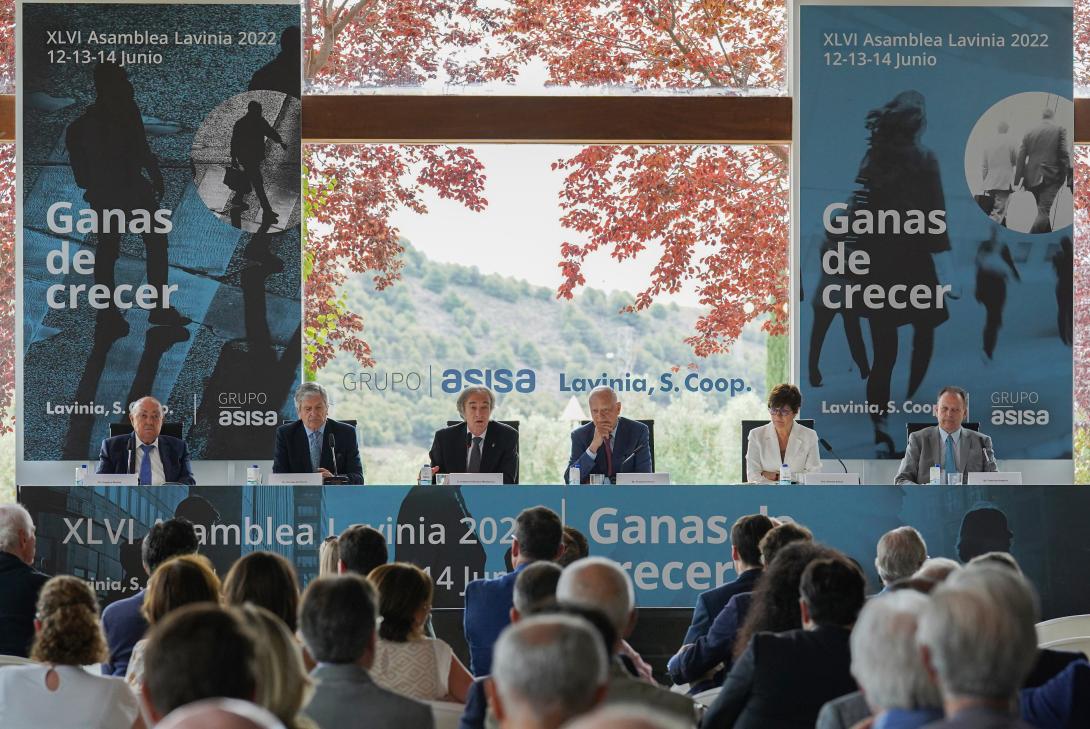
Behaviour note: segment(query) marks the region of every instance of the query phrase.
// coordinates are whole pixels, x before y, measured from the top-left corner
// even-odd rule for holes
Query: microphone
[[[333,475],[337,476],[338,474],[336,462],[335,441],[333,433],[327,433],[327,445],[331,452],[333,464]]]
[[[837,455],[828,441],[823,438],[819,438],[819,442],[823,448],[831,454],[840,464],[844,470],[844,474],[848,474],[848,470],[842,459]]]
[[[130,474],[135,472],[135,464],[134,453],[130,440],[130,444],[127,449],[126,474]]]
[[[644,444],[641,443],[629,454],[622,461],[619,465],[617,470],[622,467],[626,464],[638,453],[644,448]]]

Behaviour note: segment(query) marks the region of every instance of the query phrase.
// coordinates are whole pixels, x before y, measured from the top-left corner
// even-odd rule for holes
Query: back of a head
[[[544,725],[557,726],[571,718],[589,710],[608,678],[608,660],[606,650],[590,625],[582,618],[562,615],[540,615],[509,625],[501,634],[495,646],[493,660],[493,679],[507,715],[525,715],[543,721]]]
[[[222,698],[198,701],[175,710],[156,725],[156,729],[285,729],[285,725],[275,716],[267,710],[258,705],[243,700]]]
[[[555,603],[557,586],[562,572],[561,567],[556,563],[545,561],[539,561],[530,564],[520,571],[515,581],[513,597],[514,608],[524,617],[534,612],[541,606]]]
[[[174,557],[198,552],[199,542],[196,531],[192,523],[184,518],[175,517],[152,525],[142,541],[141,556],[144,566],[150,575],[164,562]]]
[[[813,542],[813,533],[805,527],[791,522],[787,522],[774,527],[765,533],[758,543],[762,563],[766,568],[771,565],[779,551],[789,544],[800,541]]]
[[[587,539],[580,531],[569,525],[563,526],[563,534],[562,541],[564,546],[564,550],[556,561],[561,567],[565,567],[578,560],[589,556],[589,547]]]
[[[29,531],[33,531],[33,524],[31,516],[21,504],[15,503],[0,504],[0,551],[14,553],[19,547],[21,533],[25,535]]]
[[[659,711],[647,705],[617,703],[607,705],[566,725],[564,729],[688,729],[692,724],[680,721],[674,716]]]
[[[379,629],[379,636],[388,641],[404,642],[410,639],[415,628],[417,617],[422,608],[431,606],[434,586],[429,575],[417,566],[411,564],[398,562],[376,567],[368,578],[378,592],[378,611],[381,618]]]
[[[233,564],[223,584],[224,603],[228,605],[241,605],[248,602],[265,608],[281,619],[291,632],[296,630],[299,597],[297,576],[293,565],[281,555],[271,552],[258,551],[245,555]]]
[[[983,565],[989,565],[1009,569],[1020,575],[1023,574],[1020,566],[1015,558],[1010,554],[1006,552],[996,551],[991,551],[973,557],[965,567],[971,567]]]
[[[810,618],[815,624],[847,627],[853,625],[865,600],[865,578],[859,568],[841,555],[810,561],[801,575],[799,592],[808,609]]]
[[[375,590],[367,579],[357,574],[347,574],[331,577],[323,577],[311,582],[304,593],[300,610],[299,629],[310,655],[320,663],[344,664],[355,663],[365,654],[371,645],[375,630],[377,611]]]
[[[984,565],[958,571],[933,592],[928,607],[921,617],[916,641],[927,650],[944,696],[1007,700],[1018,690],[1036,659],[1037,643],[1035,624],[1037,617],[1036,595],[1024,578],[1005,567]]]
[[[319,576],[331,576],[339,573],[338,564],[340,560],[338,537],[334,536],[330,536],[325,538],[319,548]]]
[[[863,608],[851,636],[852,673],[874,713],[890,709],[932,709],[941,707],[942,700],[937,688],[928,675],[917,647],[916,634],[919,618],[928,605],[929,597],[913,590],[903,590],[870,600]]]
[[[257,679],[254,637],[237,616],[218,606],[200,604],[187,606],[169,614],[149,632],[145,654],[144,690],[150,703],[159,716],[165,716],[178,707],[204,699],[221,697],[252,700],[256,693]]]
[[[941,583],[951,574],[962,568],[961,565],[954,560],[943,557],[934,557],[926,560],[913,576],[916,577],[930,580],[937,584]]]
[[[88,665],[105,660],[107,655],[105,640],[99,624],[97,600],[88,583],[77,577],[62,575],[49,579],[40,591],[37,602],[36,615],[42,626],[36,635],[31,650],[31,658],[42,663],[61,665]]]
[[[736,520],[731,529],[731,545],[737,550],[740,560],[749,566],[759,566],[761,562],[761,556],[760,545],[762,540],[774,527],[772,520],[764,514],[752,514],[743,516]]]
[[[588,608],[600,611],[608,617],[620,638],[625,637],[634,605],[634,588],[628,575],[618,563],[603,557],[589,557],[575,563],[564,569],[557,584],[556,597],[560,604]]]
[[[153,625],[169,613],[184,606],[196,603],[209,602],[218,604],[220,600],[220,583],[208,558],[197,554],[185,554],[168,560],[160,565],[150,577],[141,610],[148,622]]]
[[[536,506],[522,510],[517,518],[514,530],[514,538],[518,541],[520,554],[530,560],[551,560],[556,557],[562,543],[563,535],[563,527],[559,514],[544,506]]]
[[[879,540],[875,565],[880,578],[885,585],[900,579],[911,576],[922,566],[927,557],[927,547],[922,537],[917,530],[909,526],[903,526],[885,533]]]
[[[344,564],[346,571],[355,573],[366,577],[373,569],[386,563],[388,559],[388,553],[387,542],[381,532],[368,526],[362,525],[352,525],[341,534],[338,540],[339,561]]]
[[[300,647],[282,620],[266,608],[250,603],[231,608],[255,637],[255,663],[257,671],[257,687],[253,702],[268,710],[287,724],[294,725],[301,709],[309,698],[311,683],[307,674]]]

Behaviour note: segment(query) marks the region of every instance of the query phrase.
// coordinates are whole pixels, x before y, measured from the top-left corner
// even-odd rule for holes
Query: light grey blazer
[[[309,674],[315,683],[315,692],[302,712],[323,728],[346,729],[434,729],[434,720],[431,708],[425,704],[384,689],[375,684],[365,669],[353,664],[321,664]]]
[[[939,428],[936,424],[910,434],[906,451],[895,480],[896,485],[920,483],[927,483],[929,479],[929,469],[936,464],[942,464],[944,457],[944,450],[942,436]],[[959,444],[958,460],[964,483],[969,472],[993,472],[998,470],[990,437],[962,427],[962,433]]]

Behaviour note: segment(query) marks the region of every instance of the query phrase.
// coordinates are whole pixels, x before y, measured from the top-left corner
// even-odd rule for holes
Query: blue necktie
[[[141,444],[140,446],[143,451],[143,455],[139,471],[138,480],[139,485],[151,485],[152,477],[152,472],[150,460],[150,452],[154,449],[154,445]]]
[[[320,443],[321,434],[320,430],[309,434],[309,445],[312,468],[313,471],[317,471],[320,466],[321,441]]]
[[[957,469],[954,451],[953,436],[948,433],[946,440],[944,471],[947,473],[957,473]]]

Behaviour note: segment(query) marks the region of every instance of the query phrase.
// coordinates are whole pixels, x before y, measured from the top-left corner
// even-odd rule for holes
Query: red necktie
[[[610,438],[604,438],[603,443],[605,452],[606,464],[606,476],[611,479],[614,475],[613,473],[612,452],[610,444]]]

